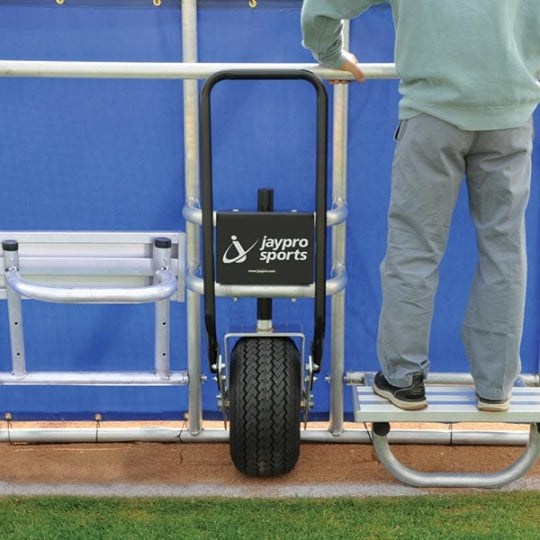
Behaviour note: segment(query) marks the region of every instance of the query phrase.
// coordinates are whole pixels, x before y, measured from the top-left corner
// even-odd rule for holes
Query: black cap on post
[[[154,239],[154,246],[157,248],[171,248],[172,244],[172,240],[170,238],[166,237],[159,237]]]
[[[13,252],[14,251],[18,251],[19,247],[18,241],[14,240],[6,240],[2,241],[2,247],[3,251]]]

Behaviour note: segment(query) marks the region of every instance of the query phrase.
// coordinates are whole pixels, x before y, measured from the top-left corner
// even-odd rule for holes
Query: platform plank
[[[353,405],[355,422],[482,422],[526,423],[540,422],[540,387],[513,387],[511,403],[509,410],[505,412],[491,412],[479,411],[476,406],[476,394],[473,386],[455,385],[440,385],[426,386],[426,396],[429,404],[426,409],[415,411],[406,411],[392,405],[389,401],[374,394],[371,385],[354,385],[353,390]]]

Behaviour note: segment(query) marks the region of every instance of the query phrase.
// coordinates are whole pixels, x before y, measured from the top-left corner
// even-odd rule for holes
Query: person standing
[[[505,411],[510,405],[511,389],[521,370],[520,351],[524,314],[527,264],[524,217],[529,198],[534,130],[532,114],[540,101],[540,4],[539,0],[389,0],[395,25],[395,62],[400,81],[399,125],[396,131],[386,253],[381,265],[382,303],[376,347],[381,368],[375,377],[372,390],[398,407],[411,410],[427,407],[424,382],[430,368],[428,350],[440,260],[444,256],[451,219],[461,184],[466,177],[470,211],[477,235],[478,259],[461,333],[476,389],[478,410]],[[343,49],[341,20],[354,18],[382,0],[304,0],[301,15],[303,44],[323,66],[348,72],[360,83],[365,77],[353,54]],[[338,78],[333,83],[347,82]]]

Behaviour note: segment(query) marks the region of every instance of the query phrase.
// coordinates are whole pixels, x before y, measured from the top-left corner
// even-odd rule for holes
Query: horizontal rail
[[[177,291],[178,283],[175,277],[170,270],[158,270],[155,274],[157,280],[156,284],[143,287],[60,287],[43,285],[32,283],[21,278],[16,268],[11,268],[6,271],[6,283],[15,292],[21,296],[47,302],[76,303],[142,303],[155,302],[169,298]]]
[[[87,442],[91,443],[148,442],[160,442],[229,443],[229,430],[206,428],[196,435],[191,434],[187,429],[168,427],[106,427],[102,426],[89,428],[81,427],[23,427],[25,422],[17,423],[9,429],[0,429],[0,442],[23,443],[68,443]],[[527,432],[506,431],[472,432],[468,431],[426,430],[416,431],[395,429],[388,434],[389,442],[397,444],[440,444],[456,446],[472,444],[494,446],[526,446],[529,437]],[[336,444],[334,443],[372,444],[372,435],[366,430],[346,430],[337,437],[325,429],[309,429],[300,431],[301,442]]]
[[[316,64],[291,63],[218,63],[130,62],[100,62],[66,61],[12,60],[0,60],[0,77],[71,78],[106,78],[129,79],[205,79],[217,71],[235,69],[239,68],[253,70],[259,70],[263,69],[281,71],[285,69],[304,69],[312,72],[323,79],[354,79],[351,73],[324,68]],[[367,64],[359,63],[366,79],[394,79],[399,78],[392,63],[371,63]]]
[[[342,199],[334,201],[333,207],[327,211],[327,226],[334,226],[339,224],[345,222],[348,216],[348,203]],[[195,224],[202,225],[202,211],[198,203],[199,202],[189,198],[183,209],[183,217],[188,221]],[[216,211],[213,214],[213,218],[214,226],[216,223]]]
[[[52,245],[61,246],[68,244],[73,244],[72,249],[77,244],[85,248],[89,244],[99,244],[101,250],[104,246],[112,245],[112,251],[117,253],[119,249],[139,253],[141,249],[146,250],[145,245],[151,246],[156,238],[164,236],[171,238],[173,244],[182,244],[184,233],[177,231],[116,231],[112,230],[98,231],[38,231],[16,230],[5,230],[0,232],[0,239],[15,238],[21,243],[20,250],[27,250],[28,244],[32,244],[32,252],[41,246],[47,246],[43,248],[48,252]]]
[[[145,257],[113,257],[115,256],[97,258],[96,256],[45,256],[34,256],[20,257],[20,265],[24,270],[24,276],[55,276],[94,277],[98,278],[109,277],[142,279],[152,277],[155,272],[152,259]],[[171,259],[170,264],[171,271],[176,274],[179,266],[177,259]]]
[[[154,372],[135,371],[125,372],[68,372],[51,372],[30,372],[20,376],[6,372],[0,372],[0,385],[48,385],[71,386],[151,386],[188,385],[188,376],[186,371],[171,372],[168,376],[162,376]]]
[[[229,297],[238,298],[242,297],[263,298],[312,298],[315,294],[315,284],[303,285],[225,285],[216,283],[215,288],[215,294],[219,297]],[[347,274],[343,265],[338,265],[334,270],[334,276],[326,281],[326,296],[334,295],[345,288],[347,281]],[[186,275],[186,285],[188,289],[200,295],[204,294],[204,280],[196,274],[196,269],[190,266]]]
[[[462,372],[430,372],[426,380],[426,384],[453,385],[472,385],[474,382],[471,374]],[[374,372],[368,372],[352,371],[346,373],[344,379],[346,384],[351,385],[366,385],[374,376]],[[529,386],[540,386],[540,378],[539,374],[522,373],[519,377],[519,381],[522,385]]]

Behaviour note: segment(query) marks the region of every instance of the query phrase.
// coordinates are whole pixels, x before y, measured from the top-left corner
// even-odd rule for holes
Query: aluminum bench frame
[[[407,411],[397,408],[384,399],[374,394],[372,388],[372,375],[366,385],[353,385],[353,402],[355,422],[367,422],[372,423],[371,433],[373,446],[378,458],[388,471],[403,483],[417,487],[471,487],[496,488],[507,484],[523,476],[537,461],[540,456],[540,388],[536,387],[516,386],[513,390],[510,408],[505,412],[482,412],[477,409],[475,391],[473,385],[426,385],[426,396],[429,403],[428,408],[417,411]],[[487,473],[466,472],[462,473],[436,472],[421,472],[410,468],[401,463],[392,452],[387,436],[390,431],[390,422],[408,422],[412,423],[437,422],[448,423],[463,422],[486,423],[526,423],[530,424],[528,445],[522,455],[511,465],[498,471]]]
[[[170,351],[169,321],[171,300],[184,302],[185,276],[185,234],[176,232],[49,232],[1,231],[0,236],[5,273],[0,276],[0,299],[7,299],[11,348],[12,372],[0,372],[0,385],[79,385],[83,386],[104,385],[124,386],[131,385],[188,385],[188,377],[185,371],[171,372],[169,363]],[[84,372],[61,371],[26,372],[22,304],[22,299],[32,299],[45,302],[106,304],[125,303],[130,304],[155,303],[155,339],[154,370],[121,372],[95,371]]]

